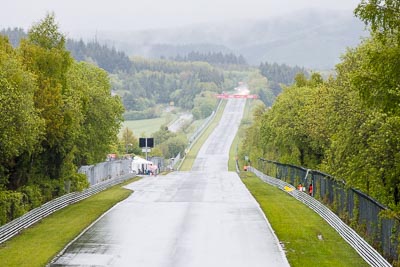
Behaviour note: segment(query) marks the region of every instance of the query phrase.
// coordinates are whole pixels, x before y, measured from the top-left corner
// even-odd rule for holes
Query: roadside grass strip
[[[260,205],[267,218],[284,248],[289,262],[292,267],[301,266],[313,267],[334,266],[369,266],[347,242],[324,220],[317,214],[309,208],[288,194],[272,186],[267,184],[250,172],[241,172],[241,177],[243,182]]]
[[[48,263],[71,241],[92,223],[104,213],[116,204],[131,195],[132,191],[124,188],[121,186],[134,182],[140,178],[136,177],[127,181],[122,184],[117,185],[79,202],[66,207],[41,220],[41,221],[29,228],[24,230],[18,235],[0,245],[0,266],[4,267],[9,266],[30,266],[28,267],[44,266]]]

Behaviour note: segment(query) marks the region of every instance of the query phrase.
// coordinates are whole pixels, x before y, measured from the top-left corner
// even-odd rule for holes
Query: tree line
[[[24,29],[15,27],[16,28],[8,28],[0,30],[0,34],[4,36],[7,36],[9,41],[12,45],[13,47],[17,47],[22,39],[27,37],[27,34]]]
[[[82,165],[103,161],[112,143],[117,142],[116,134],[119,130],[124,109],[119,98],[111,95],[108,74],[103,70],[91,64],[75,61],[67,50],[65,36],[60,33],[53,15],[49,14],[41,21],[32,27],[25,38],[21,39],[19,46],[14,48],[6,36],[0,35],[0,196],[0,224],[21,215],[28,210],[64,193],[69,189],[64,185],[70,185],[70,190],[80,190],[87,186],[86,176],[77,174],[77,168]]]
[[[110,73],[115,73],[119,71],[130,71],[133,66],[128,56],[122,51],[118,51],[113,47],[109,48],[107,45],[101,44],[96,40],[85,43],[82,39],[78,41],[68,38],[65,45],[67,50],[70,52],[72,57],[77,61],[82,61],[89,62],[105,70]],[[24,29],[18,28],[9,28],[0,30],[0,34],[7,36],[9,40],[13,47],[17,47],[20,43],[21,39],[26,38],[27,34]]]
[[[282,90],[281,85],[290,85],[294,83],[295,76],[299,73],[303,73],[307,78],[309,75],[308,71],[305,68],[296,66],[295,67],[289,66],[285,64],[271,63],[266,62],[260,64],[259,67],[260,73],[269,80],[270,86],[275,96],[277,96]]]
[[[182,61],[191,62],[198,61],[207,62],[211,64],[218,65],[247,65],[247,63],[245,59],[242,55],[236,56],[235,54],[231,53],[224,54],[221,52],[215,52],[201,53],[197,51],[193,51],[184,56],[178,54],[175,58],[170,58],[174,61]]]
[[[66,45],[67,50],[69,50],[74,59],[78,61],[83,61],[90,62],[105,70],[109,73],[115,73],[121,71],[125,72],[129,72],[133,66],[128,56],[122,51],[117,51],[114,47],[110,48],[106,45],[100,45],[97,41],[93,41],[86,43],[82,40],[76,41],[72,39],[68,39]]]
[[[313,73],[309,78],[302,74],[296,75],[293,86],[285,87],[271,109],[260,106],[254,114],[255,122],[247,131],[244,150],[254,160],[261,157],[321,170],[331,174],[338,179],[345,181],[347,185],[361,190],[390,208],[391,215],[398,217],[400,213],[400,133],[400,77],[399,73],[400,59],[400,5],[398,1],[362,1],[355,11],[356,15],[370,27],[371,36],[363,41],[358,47],[350,48],[336,68],[337,76],[325,80],[317,73]]]
[[[165,60],[154,60],[138,58],[133,58],[132,62],[136,69],[126,73],[121,72],[111,76],[113,90],[122,97],[124,105],[127,111],[125,115],[125,119],[140,119],[153,117],[158,115],[156,109],[158,104],[170,104],[188,110],[193,109],[195,96],[202,92],[207,91],[218,93],[222,91],[225,86],[232,86],[225,81],[223,70],[212,66],[205,62],[177,62]]]

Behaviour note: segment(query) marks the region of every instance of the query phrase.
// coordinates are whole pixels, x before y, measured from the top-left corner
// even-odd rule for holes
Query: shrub
[[[2,225],[22,215],[26,212],[25,206],[23,203],[23,198],[24,194],[20,192],[6,191],[0,191],[0,225]]]

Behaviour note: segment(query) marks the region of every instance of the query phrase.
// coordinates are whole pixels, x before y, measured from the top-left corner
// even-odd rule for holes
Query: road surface
[[[257,203],[245,187],[236,173],[227,171],[227,165],[229,149],[240,122],[245,103],[245,99],[230,99],[227,104],[223,117],[219,125],[201,149],[191,171],[171,173],[165,176],[151,176],[126,186],[135,191],[130,197],[110,210],[65,249],[62,255],[55,259],[51,266],[118,266],[163,267],[248,267],[269,266],[274,267],[289,266],[283,251],[269,224]]]

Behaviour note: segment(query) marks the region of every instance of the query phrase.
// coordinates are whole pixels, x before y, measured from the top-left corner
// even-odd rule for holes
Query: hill
[[[154,58],[184,56],[189,52],[196,51],[203,53],[213,52],[232,53],[243,55],[249,64],[257,65],[264,61],[303,66],[314,69],[329,69],[339,62],[340,55],[346,51],[346,47],[355,46],[359,43],[360,37],[368,35],[364,31],[364,25],[350,13],[335,11],[318,12],[314,11],[307,11],[290,16],[270,18],[254,21],[232,21],[219,24],[202,24],[173,29],[161,29],[123,33],[111,33],[103,32],[98,35],[100,40],[126,52],[130,56],[136,55]]]

